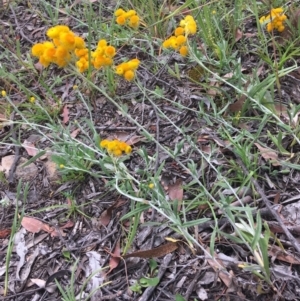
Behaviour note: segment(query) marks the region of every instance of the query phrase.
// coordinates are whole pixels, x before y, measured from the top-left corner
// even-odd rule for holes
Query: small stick
[[[15,20],[16,24],[21,36],[27,41],[32,44],[34,44],[34,42],[28,38],[27,37],[23,32],[22,28],[20,27],[22,26],[20,26],[15,13],[11,5],[9,5],[10,9],[11,10]]]

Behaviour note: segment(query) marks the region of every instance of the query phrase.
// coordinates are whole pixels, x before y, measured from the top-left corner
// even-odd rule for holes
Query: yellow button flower
[[[33,56],[39,57],[43,54],[44,50],[44,45],[42,43],[38,43],[34,45],[33,46],[31,50]]]
[[[130,70],[128,70],[124,73],[124,77],[127,81],[131,81],[133,80],[135,75],[134,71]]]
[[[108,46],[105,48],[105,52],[106,56],[110,57],[111,58],[115,56],[116,52],[115,48],[112,46]]]
[[[182,55],[180,56],[185,56],[183,57],[187,56],[188,52],[188,47],[186,46],[182,46],[181,48],[180,46],[179,53]]]
[[[54,39],[59,37],[61,33],[65,33],[70,32],[70,28],[68,26],[62,25],[59,25],[49,28],[46,34],[50,39]]]
[[[177,27],[175,30],[175,34],[174,32],[175,36],[183,35],[184,33],[184,28],[182,27]]]
[[[117,17],[126,13],[125,12],[123,9],[119,9],[115,11],[114,15]]]
[[[128,24],[128,26],[129,26],[135,29],[139,26],[140,19],[135,10],[131,10],[127,11],[127,12],[122,9],[118,9],[114,14],[116,17],[116,22],[117,24],[122,26]]]
[[[126,18],[122,15],[120,16],[118,16],[116,20],[116,22],[117,24],[122,26],[126,24]]]
[[[107,139],[100,141],[100,147],[101,147],[107,150],[110,154],[115,156],[118,157],[122,155],[124,154],[122,153],[129,154],[130,154],[132,150],[131,146],[130,146],[126,143],[122,141],[116,140],[105,140]]]
[[[287,16],[284,13],[284,12],[283,8],[273,8],[275,9],[271,9],[270,13],[268,15],[264,16],[262,16],[259,20],[261,24],[266,24],[266,30],[269,32],[276,30],[280,32],[282,32],[283,31],[285,27],[283,23],[283,22],[287,20]]]

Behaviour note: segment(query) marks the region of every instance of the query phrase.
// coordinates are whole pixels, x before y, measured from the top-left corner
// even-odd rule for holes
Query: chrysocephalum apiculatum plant
[[[187,56],[188,54],[188,48],[186,44],[187,42],[188,36],[191,35],[195,34],[197,30],[197,25],[194,19],[191,15],[187,15],[182,21],[181,19],[179,26],[175,29],[174,34],[163,42],[163,47],[165,48],[169,48],[174,49],[174,50],[179,52],[182,56]]]
[[[284,12],[283,8],[279,7],[281,8],[275,8],[271,9],[270,13],[268,15],[260,17],[260,23],[262,24],[266,24],[266,28],[268,32],[272,32],[274,30],[278,30],[276,31],[280,32],[284,31],[285,28],[284,23],[287,19],[287,17],[284,13]]]
[[[46,68],[52,63],[61,68],[65,67],[70,63],[74,63],[81,74],[90,68],[89,61],[89,50],[90,52],[90,63],[95,69],[99,69],[112,66],[116,74],[121,76],[128,81],[132,81],[135,77],[136,71],[139,66],[140,62],[138,59],[133,59],[115,66],[113,60],[116,54],[116,48],[108,43],[105,39],[100,39],[95,50],[92,51],[87,48],[84,39],[78,36],[65,25],[58,25],[47,29],[47,37],[51,40],[36,44],[31,48],[32,55],[38,58],[41,65]],[[141,20],[134,10],[125,11],[122,9],[118,9],[115,13],[117,25],[127,25],[134,29],[138,29]]]

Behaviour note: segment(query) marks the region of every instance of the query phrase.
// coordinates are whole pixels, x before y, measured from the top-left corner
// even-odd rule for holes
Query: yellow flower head
[[[129,69],[136,70],[139,66],[140,62],[141,61],[137,59],[134,59],[130,60],[127,64]]]
[[[136,11],[134,10],[129,10],[129,11],[124,13],[124,16],[126,19],[131,17],[135,15],[136,15]]]
[[[164,48],[170,48],[171,46],[171,41],[172,40],[168,39],[164,41],[162,45],[163,45]]]
[[[139,25],[140,18],[136,15],[133,15],[132,17],[131,15],[128,25],[133,28],[137,28]]]
[[[125,12],[123,9],[119,9],[115,11],[114,15],[117,17],[126,13]]]
[[[105,140],[107,139],[100,141],[100,147],[101,147],[107,150],[108,152],[109,153],[117,157],[118,157],[124,154],[122,153],[129,154],[130,154],[132,150],[131,146],[130,146],[126,143],[122,141],[116,140]]]
[[[123,67],[121,66],[117,66],[115,70],[115,73],[118,75],[123,75],[124,71]]]
[[[115,48],[112,46],[107,46],[105,49],[105,53],[107,57],[111,58],[115,56],[116,52]]]
[[[180,55],[184,57],[188,55],[188,47],[186,46],[181,46],[179,50],[179,53],[182,54]]]
[[[76,44],[74,43],[76,42],[75,38],[75,34],[73,32],[69,32],[67,33],[63,33],[61,34],[59,39],[61,44],[62,45],[69,50],[74,50]]]
[[[137,59],[133,59],[127,62],[124,62],[115,67],[115,73],[124,77],[127,81],[131,81],[134,79],[135,75],[135,71],[138,67],[140,63],[141,62]]]
[[[187,40],[185,36],[181,35],[180,35],[176,37],[176,44],[179,46],[184,45],[182,44],[186,43],[186,39]]]
[[[124,73],[124,77],[127,81],[131,81],[133,80],[135,75],[134,71],[130,70],[128,70]]]
[[[105,39],[101,39],[101,41],[100,39],[97,45],[97,48],[103,48],[107,46],[107,41]]]
[[[31,50],[33,56],[39,57],[43,54],[44,50],[45,49],[43,44],[42,43],[38,43],[34,45],[33,46]]]
[[[70,32],[70,30],[68,26],[62,25],[59,25],[49,28],[46,34],[50,39],[52,39],[59,38],[59,37],[61,33],[65,33]]]
[[[80,49],[84,49],[86,46],[83,38],[76,36],[75,37],[75,48]]]
[[[79,57],[86,57],[88,60],[88,49],[86,48],[82,48],[84,49],[75,49],[75,51],[74,51],[76,56]]]
[[[183,35],[184,33],[184,28],[182,27],[177,27],[175,30],[175,34],[174,32],[175,36]]]
[[[259,21],[260,21],[261,24],[266,24],[266,28],[268,32],[275,30],[282,32],[284,29],[285,28],[283,23],[287,18],[287,17],[284,13],[284,12],[283,8],[273,8],[275,9],[271,9],[270,13],[268,15],[264,16],[261,17]]]
[[[186,35],[195,34],[197,29],[197,27],[196,23],[194,19],[191,15],[187,15],[184,19],[180,21],[180,26],[184,28]]]
[[[66,48],[62,46],[58,46],[56,49],[56,57],[63,58],[63,57],[67,57],[69,54],[68,50]]]
[[[45,66],[45,68],[49,66],[51,62],[46,59],[42,56],[39,58],[39,62],[44,68]]]
[[[116,18],[116,22],[117,24],[122,26],[126,24],[128,21],[128,25],[133,28],[136,29],[139,25],[140,19],[135,10],[131,10],[127,11],[127,12],[122,9],[118,9],[115,13]]]
[[[31,103],[35,103],[35,96],[34,98],[33,96],[29,98],[29,102]]]
[[[46,48],[42,56],[42,58],[46,60],[47,61],[51,62],[55,62],[56,58],[56,50],[53,45],[53,47],[50,47]]]
[[[89,67],[88,60],[87,60],[83,57],[81,57],[76,63],[77,68],[80,73],[82,73],[86,71]]]
[[[126,21],[126,18],[122,15],[120,16],[118,16],[116,20],[117,24],[122,26],[125,25]]]
[[[2,97],[6,97],[7,95],[6,91],[4,90],[2,90],[1,93]]]
[[[125,149],[124,148],[124,152],[127,154],[130,154],[132,151],[132,147],[128,145],[127,145]]]

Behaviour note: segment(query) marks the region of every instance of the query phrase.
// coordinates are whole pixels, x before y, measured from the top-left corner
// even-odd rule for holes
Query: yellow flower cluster
[[[138,67],[140,63],[141,62],[137,59],[133,59],[127,62],[124,62],[116,66],[115,70],[116,74],[117,74],[124,77],[127,81],[129,81],[133,80],[135,76],[135,72]]]
[[[275,8],[270,10],[272,11],[266,16],[262,16],[260,19],[260,23],[263,24],[267,23],[267,27],[266,28],[269,33],[275,29],[280,32],[282,32],[283,31],[285,27],[284,27],[283,23],[287,18],[287,17],[284,13],[284,12],[283,8]]]
[[[60,67],[64,67],[70,62],[72,53],[75,53],[79,59],[87,54],[88,50],[86,48],[84,40],[71,31],[68,26],[62,25],[58,25],[51,28],[47,32],[47,36],[53,41],[47,41],[40,43],[35,44],[32,48],[32,54],[39,58],[39,62],[45,67],[48,67],[50,63],[54,63]]]
[[[138,28],[140,21],[140,19],[135,10],[131,10],[127,11],[127,12],[120,8],[121,9],[116,10],[115,13],[116,19],[116,23],[123,26],[127,24],[132,28],[136,29],[137,28]]]
[[[132,152],[132,147],[125,142],[121,141],[114,139],[116,140],[102,140],[100,143],[100,147],[104,148],[111,154],[117,157],[118,157],[124,154],[122,153],[129,154]]]
[[[51,28],[47,32],[47,36],[53,41],[46,41],[42,43],[38,43],[33,46],[31,50],[33,56],[39,57],[39,61],[44,67],[48,67],[51,62],[61,67],[65,67],[73,58],[76,58],[76,66],[81,73],[85,71],[89,68],[89,50],[86,46],[84,40],[73,33],[68,26],[62,25],[58,25]],[[97,69],[107,66],[113,66],[113,59],[116,54],[116,50],[114,46],[109,45],[105,39],[101,39],[98,43],[95,51],[91,51],[91,64]],[[135,76],[135,72],[139,65],[140,61],[138,59],[134,59],[128,62],[122,63],[115,67],[116,73],[124,77],[126,80],[131,81]],[[135,11],[128,11],[126,14],[126,18],[135,16]],[[130,24],[133,24],[135,19],[133,19]]]
[[[184,19],[180,21],[180,26],[175,29],[174,35],[167,39],[163,42],[163,47],[166,48],[171,48],[179,52],[182,56],[186,56],[188,53],[188,47],[186,46],[187,38],[190,34],[191,35],[195,34],[197,30],[197,26],[195,21],[193,17],[191,15],[187,15]]]
[[[96,49],[92,54],[92,63],[95,68],[98,69],[105,66],[111,66],[113,63],[113,57],[115,56],[116,52],[115,48],[112,46],[108,45],[106,40],[103,39],[99,41]]]

